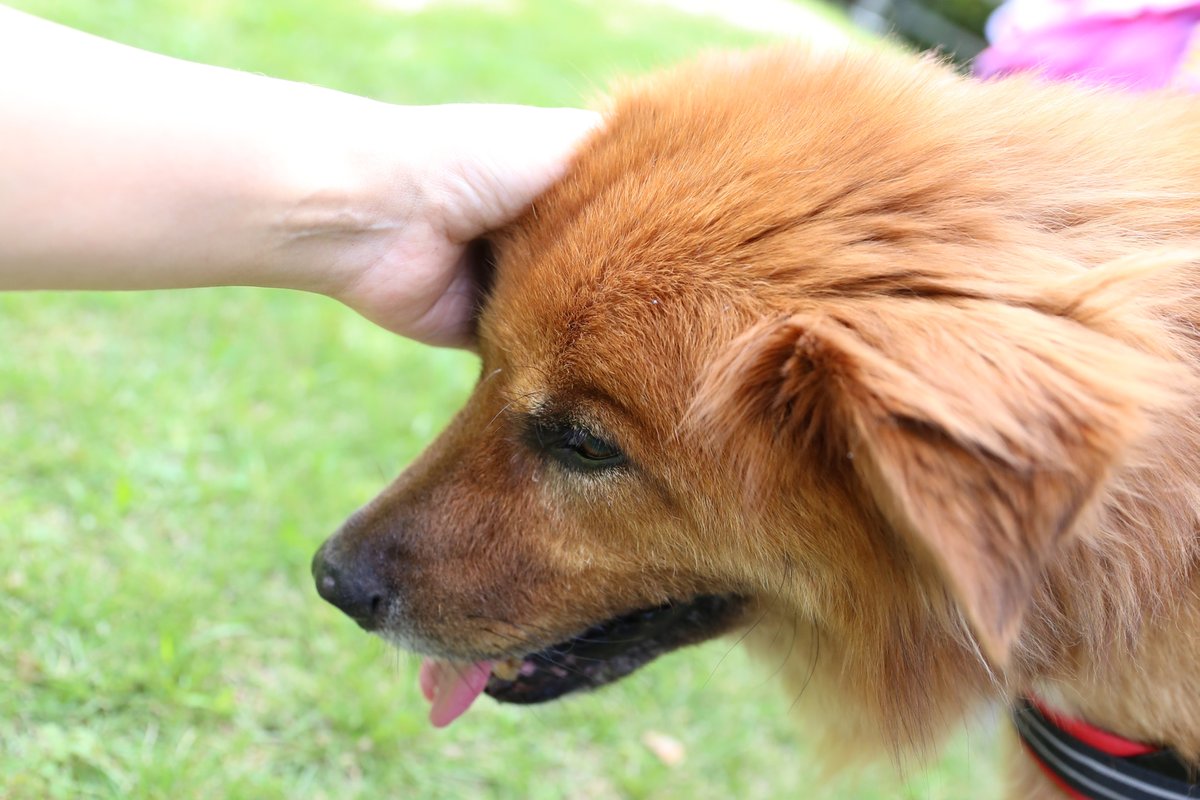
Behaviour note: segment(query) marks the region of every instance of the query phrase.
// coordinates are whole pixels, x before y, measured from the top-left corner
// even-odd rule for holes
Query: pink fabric
[[[1034,69],[1052,80],[1074,78],[1137,89],[1147,89],[1177,85],[1199,88],[1187,67],[1200,20],[1200,0],[1010,0],[999,8],[987,25],[991,46],[976,58],[975,72],[984,77]]]

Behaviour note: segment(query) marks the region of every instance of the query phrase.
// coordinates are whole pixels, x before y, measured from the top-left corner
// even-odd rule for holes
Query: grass
[[[904,781],[882,768],[817,786],[821,765],[805,748],[777,687],[725,641],[669,657],[601,694],[529,710],[483,703],[446,732],[429,729],[415,686],[416,663],[367,637],[315,596],[307,570],[312,552],[349,512],[370,497],[430,440],[469,391],[477,364],[466,354],[426,349],[390,336],[324,298],[279,292],[225,289],[156,294],[0,295],[0,537],[0,797],[7,798],[581,798],[985,798],[997,772],[988,735],[959,739],[942,761]],[[414,13],[356,0],[18,0],[19,8],[152,50],[410,103],[466,100],[577,104],[616,74],[637,73],[705,47],[747,45],[754,38],[712,21],[649,8],[630,0],[445,2]],[[686,767],[670,769],[640,742],[647,730],[676,736],[687,749]]]

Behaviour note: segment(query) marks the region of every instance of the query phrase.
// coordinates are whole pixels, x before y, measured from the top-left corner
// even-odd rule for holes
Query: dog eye
[[[603,439],[587,430],[571,425],[543,424],[534,425],[534,441],[538,448],[568,468],[584,471],[595,471],[618,466],[626,462],[626,456],[616,445]]]
[[[579,431],[578,442],[573,439],[569,442],[568,446],[578,457],[587,462],[595,464],[608,464],[624,457],[621,451],[614,445],[584,431]]]

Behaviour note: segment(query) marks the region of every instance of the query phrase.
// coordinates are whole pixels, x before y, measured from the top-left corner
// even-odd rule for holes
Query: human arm
[[[474,293],[464,244],[511,219],[564,170],[569,154],[598,118],[589,112],[507,106],[396,106],[306,85],[173,59],[120,45],[0,7],[0,71],[11,77],[0,84],[0,289],[149,289],[248,284],[327,293],[397,333],[439,344],[465,344]]]

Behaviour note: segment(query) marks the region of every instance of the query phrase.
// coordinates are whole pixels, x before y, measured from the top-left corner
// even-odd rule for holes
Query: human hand
[[[385,224],[381,237],[364,230],[364,235],[376,243],[365,248],[358,242],[359,260],[349,269],[353,277],[329,293],[377,324],[402,335],[432,344],[461,346],[470,344],[471,322],[478,299],[478,252],[471,243],[513,219],[539,194],[564,173],[580,141],[601,123],[595,112],[564,108],[553,109],[503,105],[447,105],[441,106],[395,108],[407,133],[390,144],[405,141],[398,180],[385,187],[379,200],[397,211],[396,220]]]

